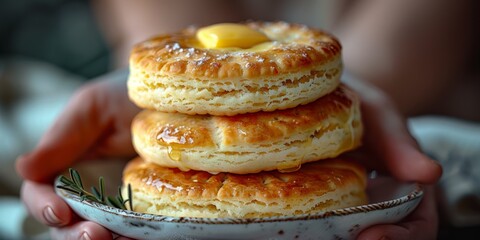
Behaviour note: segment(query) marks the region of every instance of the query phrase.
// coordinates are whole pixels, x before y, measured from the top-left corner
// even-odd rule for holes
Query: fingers
[[[416,143],[409,133],[401,116],[387,99],[380,96],[372,101],[364,101],[362,108],[362,112],[366,129],[365,142],[371,152],[375,155],[382,159],[389,173],[398,179],[406,181],[415,181],[423,183],[434,183],[441,177],[442,170],[440,165],[422,153],[420,151]]]
[[[40,222],[51,227],[52,227],[51,233],[53,239],[88,239],[93,240],[97,239],[101,240],[106,239],[112,239],[112,235],[109,230],[106,229],[100,225],[93,222],[84,221],[82,222],[75,222],[74,218],[74,214],[68,206],[60,197],[56,195],[52,186],[51,185],[25,181],[21,190],[21,196],[25,205],[34,218]],[[129,238],[120,236],[116,239],[128,240]]]
[[[381,169],[383,167],[392,175],[400,180],[407,181],[413,181],[430,184],[436,182],[440,177],[442,173],[441,166],[428,157],[421,153],[416,143],[407,130],[404,118],[398,111],[388,98],[380,90],[364,81],[359,80],[347,73],[343,80],[361,96],[362,106],[362,116],[365,127],[364,144],[368,151],[375,159],[376,167]]]
[[[97,240],[112,239],[112,235],[111,232],[100,225],[96,223],[88,221],[82,221],[65,227],[59,228],[52,228],[51,233],[52,239],[65,240],[75,239],[82,240]]]
[[[29,181],[25,181],[22,186],[21,193],[22,200],[29,211],[38,221],[49,226],[56,227],[65,226],[71,222],[73,214],[67,204],[58,196],[55,193],[52,185],[37,183]]]
[[[432,186],[425,189],[424,197],[415,211],[401,222],[397,224],[381,225],[374,226],[361,232],[357,239],[361,240],[392,239],[396,239],[400,240],[407,239],[423,239],[427,240],[432,239],[436,239],[437,232],[438,218],[433,190]]]

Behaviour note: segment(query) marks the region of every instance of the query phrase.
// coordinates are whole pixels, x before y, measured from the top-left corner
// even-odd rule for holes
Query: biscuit
[[[333,92],[311,103],[294,108],[269,112],[261,112],[229,116],[193,115],[174,113],[167,113],[145,110],[137,115],[132,122],[132,134],[133,144],[138,154],[147,161],[167,167],[175,167],[185,171],[189,169],[207,171],[211,173],[224,172],[243,174],[277,169],[281,171],[295,171],[304,163],[337,156],[360,145],[363,130],[358,97],[353,92],[342,84]]]
[[[339,85],[342,68],[340,44],[334,37],[324,32],[301,25],[280,22],[268,23],[253,22],[246,24],[250,27],[266,34],[272,40],[247,49],[237,48],[208,49],[201,46],[195,36],[197,28],[190,28],[178,33],[158,36],[134,46],[130,56],[130,72],[128,82],[129,97],[138,107],[165,112],[178,112],[188,114],[232,115],[253,112],[292,108],[299,105],[309,103],[331,92]]]
[[[263,172],[255,174],[240,175],[228,173],[221,173],[214,175],[201,171],[195,171],[183,172],[175,168],[168,168],[144,161],[140,158],[136,158],[128,163],[123,173],[123,180],[124,186],[131,185],[134,211],[153,214],[178,217],[233,218],[253,218],[313,214],[323,211],[365,204],[367,200],[365,191],[366,183],[366,173],[362,166],[347,159],[333,159],[310,163],[298,171],[287,173],[281,173],[277,171]]]

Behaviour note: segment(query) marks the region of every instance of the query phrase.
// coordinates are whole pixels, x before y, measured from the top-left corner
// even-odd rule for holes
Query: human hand
[[[136,155],[131,142],[130,127],[132,119],[140,110],[130,102],[128,98],[126,84],[127,73],[123,71],[109,74],[83,86],[72,98],[61,115],[57,119],[52,127],[44,134],[39,143],[33,151],[18,158],[17,163],[17,171],[25,179],[21,192],[21,197],[31,214],[42,223],[52,227],[51,235],[55,239],[112,239],[112,232],[93,222],[80,220],[60,197],[55,194],[53,187],[53,178],[76,162],[84,160],[99,158],[120,157],[127,158]]]
[[[441,166],[421,152],[416,142],[408,132],[404,119],[387,97],[378,89],[362,81],[352,78],[346,78],[345,82],[359,94],[362,102],[362,114],[365,130],[362,149],[354,153],[368,168],[391,175],[400,181],[417,182],[425,184],[434,184],[440,177],[442,173]],[[373,226],[361,232],[358,238],[362,240],[373,239],[436,239],[438,218],[436,210],[433,187],[427,186],[422,201],[412,214],[398,223]]]

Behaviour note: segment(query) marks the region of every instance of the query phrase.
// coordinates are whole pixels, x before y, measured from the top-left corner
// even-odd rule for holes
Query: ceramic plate
[[[205,218],[172,217],[138,213],[126,210],[122,210],[93,202],[87,201],[81,201],[79,197],[64,190],[56,188],[57,194],[62,197],[75,212],[83,218],[97,223],[120,235],[138,239],[352,239],[362,230],[375,224],[397,222],[410,213],[419,203],[423,195],[422,188],[417,184],[399,183],[388,177],[378,177],[368,181],[369,204],[355,207],[327,211],[313,215],[305,215],[290,217],[257,218],[251,219],[217,218],[213,219]]]

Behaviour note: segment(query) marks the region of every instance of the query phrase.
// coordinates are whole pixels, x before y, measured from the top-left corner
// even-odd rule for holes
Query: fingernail
[[[45,218],[49,225],[58,226],[59,226],[63,225],[62,221],[61,221],[50,206],[47,206],[43,211],[43,217]]]
[[[86,232],[84,232],[81,236],[81,238],[79,239],[84,240],[91,240],[91,239],[88,233]]]

